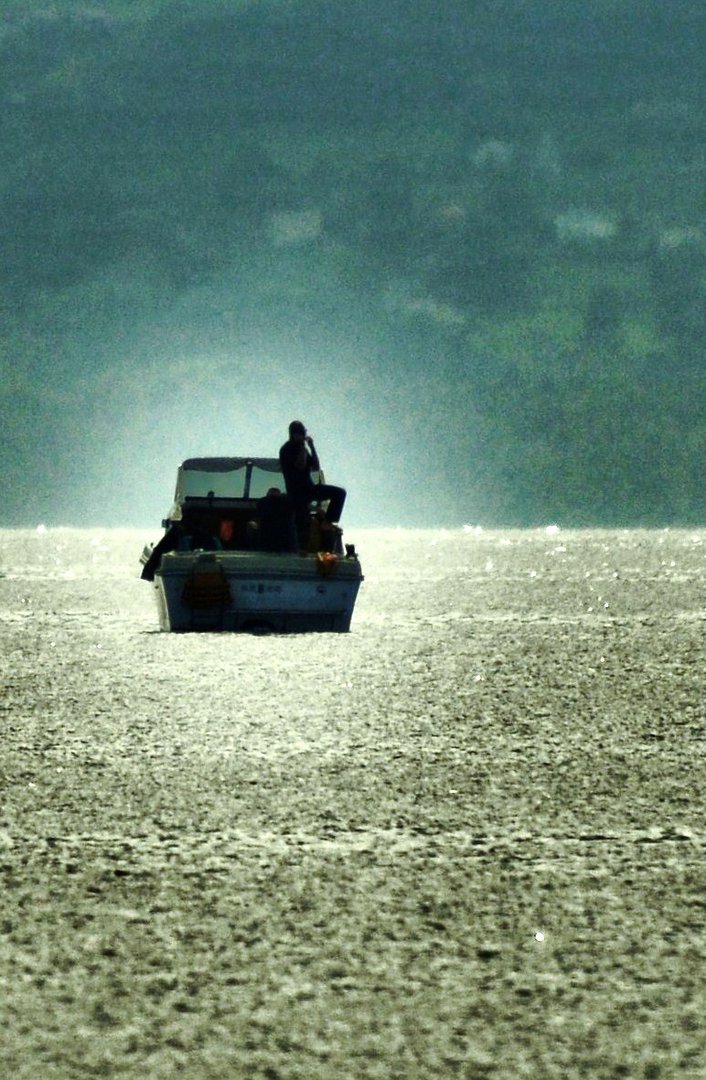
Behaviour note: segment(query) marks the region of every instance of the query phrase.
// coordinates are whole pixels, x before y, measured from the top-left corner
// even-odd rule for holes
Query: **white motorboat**
[[[348,631],[363,574],[354,545],[343,545],[340,528],[327,524],[322,509],[314,504],[296,515],[286,494],[278,458],[219,457],[187,459],[178,468],[174,504],[163,524],[165,534],[155,546],[148,545],[142,553],[142,577],[154,584],[161,629],[171,631],[242,631],[257,632]]]

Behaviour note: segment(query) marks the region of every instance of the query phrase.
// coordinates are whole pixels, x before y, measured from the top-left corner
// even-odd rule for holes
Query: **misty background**
[[[4,2],[0,15],[0,208],[1,520],[3,524],[156,525],[170,505],[176,465],[188,455],[276,454],[290,419],[300,415],[315,436],[328,480],[348,486],[347,523],[362,525],[690,525],[705,521],[706,133],[703,12],[695,0],[414,0],[293,0],[55,3]]]

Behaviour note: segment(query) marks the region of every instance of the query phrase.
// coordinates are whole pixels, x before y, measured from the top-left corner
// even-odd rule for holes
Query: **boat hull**
[[[357,558],[334,559],[330,556],[231,551],[198,552],[171,552],[163,555],[154,583],[161,630],[176,632],[213,631],[268,632],[282,633],[314,631],[345,632],[349,630],[358,590],[363,577]]]

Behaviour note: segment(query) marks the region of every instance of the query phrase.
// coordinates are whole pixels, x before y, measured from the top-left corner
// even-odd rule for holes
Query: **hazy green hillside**
[[[6,522],[148,522],[166,509],[174,464],[189,453],[274,452],[292,412],[303,413],[325,446],[328,471],[354,490],[350,513],[361,522],[659,524],[704,522],[704,331],[706,327],[705,112],[701,74],[702,36],[696,6],[683,0],[564,0],[460,0],[448,4],[322,0],[125,3],[6,3],[0,21],[0,217],[4,247],[0,270],[3,504]]]

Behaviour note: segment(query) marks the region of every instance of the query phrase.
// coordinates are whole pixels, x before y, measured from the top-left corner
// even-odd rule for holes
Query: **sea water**
[[[159,633],[151,586],[139,580],[138,556],[149,535],[138,531],[49,529],[0,531],[0,882],[0,1058],[3,1075],[21,1077],[355,1078],[706,1077],[705,783],[706,531],[533,531],[360,531],[345,538],[357,544],[365,575],[349,635],[178,635]]]

